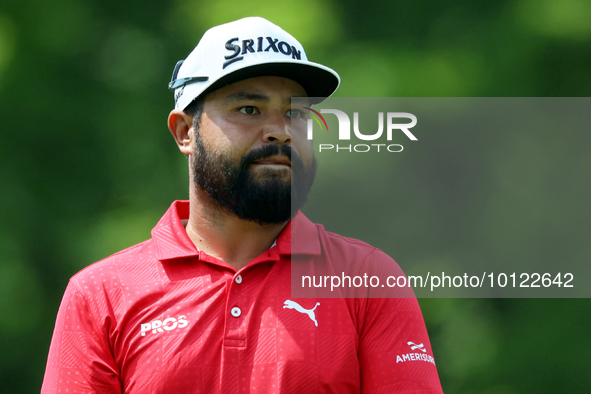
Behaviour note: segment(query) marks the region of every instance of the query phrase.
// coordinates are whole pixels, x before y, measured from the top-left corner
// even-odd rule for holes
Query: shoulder
[[[335,283],[339,282],[340,287],[346,297],[357,298],[413,298],[414,294],[411,288],[397,288],[390,285],[398,278],[406,276],[402,269],[394,259],[382,250],[361,240],[326,231],[322,225],[316,225],[321,246],[321,254],[315,258],[315,263],[326,270],[322,275],[327,276]],[[316,266],[315,271],[321,272]]]
[[[331,256],[339,257],[343,259],[348,260],[371,262],[383,262],[389,264],[396,264],[396,262],[387,254],[380,249],[371,245],[368,243],[358,239],[344,236],[336,233],[330,232],[325,230],[323,225],[317,223],[319,237],[324,253]]]
[[[92,296],[98,293],[107,293],[113,289],[131,285],[144,281],[148,278],[157,275],[156,254],[152,239],[150,239],[125,249],[90,265],[84,268],[70,278],[70,285],[75,287],[83,296]]]

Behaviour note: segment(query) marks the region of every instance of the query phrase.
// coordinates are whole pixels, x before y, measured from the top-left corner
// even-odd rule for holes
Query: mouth
[[[266,158],[255,162],[252,164],[259,165],[265,165],[282,166],[286,166],[291,167],[291,161],[285,156],[272,156],[274,157]]]

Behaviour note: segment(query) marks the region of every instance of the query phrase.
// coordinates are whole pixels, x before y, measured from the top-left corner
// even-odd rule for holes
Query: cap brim
[[[275,62],[269,62],[247,66],[236,70],[226,75],[214,82],[202,92],[199,97],[231,84],[245,79],[262,76],[276,76],[290,79],[300,84],[304,89],[309,97],[313,98],[310,104],[316,104],[321,102],[334,93],[340,83],[340,79],[337,73],[329,68],[319,64],[311,62],[294,61],[294,62],[279,61]]]

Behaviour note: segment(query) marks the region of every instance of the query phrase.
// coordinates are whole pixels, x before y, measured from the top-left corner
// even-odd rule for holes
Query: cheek
[[[296,148],[299,155],[305,165],[308,166],[310,165],[313,159],[314,154],[313,147],[313,141],[310,141],[306,139],[301,141],[294,147]]]
[[[313,141],[307,138],[307,123],[303,120],[300,121],[296,120],[293,121],[291,126],[292,138],[292,147],[296,148],[298,153],[305,164],[308,165],[311,163],[314,154],[313,147],[314,146]]]
[[[216,154],[224,154],[231,157],[240,158],[247,152],[251,142],[246,137],[245,133],[232,133],[232,127],[227,127],[223,124],[219,126],[216,124],[210,124],[200,129],[200,135],[205,147],[216,152]]]

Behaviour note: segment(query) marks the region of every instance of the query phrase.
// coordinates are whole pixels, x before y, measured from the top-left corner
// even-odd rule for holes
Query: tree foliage
[[[0,201],[0,354],[0,373],[4,392],[38,392],[41,383],[55,316],[69,277],[91,263],[149,237],[150,230],[172,200],[188,197],[186,163],[167,131],[166,118],[174,102],[166,87],[175,62],[187,56],[207,27],[244,16],[259,15],[276,22],[301,40],[311,59],[337,69],[343,80],[338,97],[382,96],[588,96],[591,89],[591,3],[583,0],[418,1],[309,1],[284,3],[267,0],[251,3],[232,0],[159,2],[78,0],[3,0],[0,6]],[[421,301],[430,332],[444,390],[451,393],[483,393],[490,394],[584,392],[591,387],[590,365],[582,353],[590,347],[591,303],[585,299],[430,299]],[[499,217],[508,213],[520,215],[513,198],[491,198],[485,209],[466,210],[466,206],[454,203],[453,195],[471,189],[495,193],[500,190],[477,171],[496,171],[499,179],[508,179],[508,189],[520,186],[511,182],[511,169],[528,167],[524,179],[556,182],[540,188],[543,193],[527,193],[520,209],[536,206],[526,217],[533,223],[579,235],[569,242],[581,264],[589,262],[589,214],[588,157],[589,135],[569,134],[569,144],[551,145],[532,139],[540,148],[540,166],[520,161],[520,151],[530,145],[516,140],[513,151],[501,156],[493,143],[488,147],[489,167],[475,170],[450,152],[422,157],[423,186],[403,177],[400,191],[410,203],[435,192],[436,201],[419,224],[433,234],[438,248],[446,255],[479,236],[504,238],[518,252],[520,243],[528,245],[527,228],[507,229]],[[410,260],[418,254],[421,246],[400,238],[400,255]],[[564,247],[544,245],[540,253],[551,253],[559,266]],[[451,235],[442,223],[460,217],[470,225],[460,226]],[[344,192],[364,198],[363,189],[349,188]],[[578,176],[560,178],[575,168]],[[534,259],[539,256],[525,253],[518,258]],[[325,169],[338,177],[339,167]],[[500,250],[485,250],[501,257]],[[442,182],[442,176],[458,182]],[[482,247],[497,246],[492,240]]]

